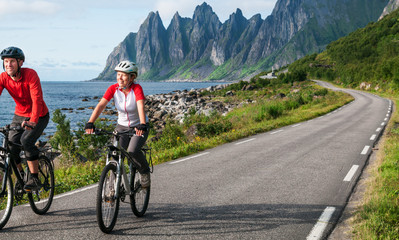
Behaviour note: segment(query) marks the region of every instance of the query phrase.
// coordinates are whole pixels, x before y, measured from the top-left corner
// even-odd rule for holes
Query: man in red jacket
[[[21,68],[25,59],[23,51],[16,47],[7,47],[0,54],[5,72],[0,74],[0,95],[5,88],[14,100],[16,104],[14,116],[11,125],[13,127],[19,126],[23,127],[26,131],[12,131],[9,135],[9,139],[11,143],[17,143],[22,145],[24,149],[31,176],[23,188],[27,191],[32,191],[37,190],[40,186],[40,182],[38,178],[38,163],[39,151],[35,144],[37,140],[41,135],[49,122],[49,114],[48,109],[44,101],[41,86],[40,80],[37,74],[33,69],[27,68]],[[23,171],[21,164],[21,160],[19,155],[21,150],[17,145],[11,145],[11,159],[16,162],[20,171]]]

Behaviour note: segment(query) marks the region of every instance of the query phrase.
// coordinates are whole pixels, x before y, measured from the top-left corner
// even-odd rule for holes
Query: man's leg
[[[25,185],[24,190],[29,191],[34,190],[40,187],[40,182],[38,178],[38,165],[39,151],[35,144],[38,138],[40,137],[47,125],[49,120],[49,115],[39,118],[39,121],[35,128],[30,130],[25,130],[21,138],[21,142],[24,148],[28,166],[31,176],[27,183]]]

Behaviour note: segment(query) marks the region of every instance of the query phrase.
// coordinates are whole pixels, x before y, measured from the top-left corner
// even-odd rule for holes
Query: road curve
[[[349,93],[356,98],[353,102],[321,117],[253,136],[207,150],[194,155],[156,166],[152,179],[152,193],[148,211],[143,218],[136,218],[131,211],[129,204],[121,204],[120,214],[113,233],[108,235],[102,233],[97,226],[95,212],[95,185],[57,196],[48,214],[43,216],[35,215],[27,205],[15,207],[9,222],[0,232],[1,239],[174,239],[323,239],[331,232],[340,215],[373,148],[389,119],[392,107],[391,101],[361,91],[336,89],[327,83],[318,82],[320,85]]]

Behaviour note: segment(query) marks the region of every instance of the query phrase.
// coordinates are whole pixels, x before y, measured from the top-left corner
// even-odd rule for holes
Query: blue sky
[[[16,46],[21,48],[26,56],[24,67],[34,68],[39,74],[42,81],[79,81],[95,78],[104,68],[107,57],[118,44],[131,32],[137,32],[141,24],[151,11],[158,11],[166,29],[173,15],[177,12],[183,17],[192,18],[195,7],[203,3],[203,0],[146,0],[142,1],[124,0],[59,0],[55,1],[49,0],[0,0],[0,48],[3,49],[9,46]],[[277,0],[224,0],[209,0],[204,2],[209,4],[222,22],[226,21],[233,12],[239,7],[242,11],[244,16],[248,19],[259,12],[263,19],[270,15]]]

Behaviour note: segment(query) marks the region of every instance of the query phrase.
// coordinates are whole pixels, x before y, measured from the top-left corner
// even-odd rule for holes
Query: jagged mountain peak
[[[193,17],[194,22],[212,21],[217,21],[220,23],[219,19],[215,12],[213,11],[212,7],[205,2],[203,4],[196,7],[194,12]]]
[[[173,20],[177,20],[181,18],[180,14],[177,12],[176,12],[172,18],[172,22]]]
[[[228,21],[232,22],[235,21],[239,21],[244,19],[247,20],[243,15],[242,11],[238,8],[236,10],[236,12],[235,12],[230,15],[228,20],[225,21]]]
[[[148,15],[146,19],[144,20],[143,24],[141,24],[140,28],[143,27],[145,28],[147,24],[151,24],[154,21],[158,22],[156,23],[161,23],[163,27],[163,24],[160,16],[158,11],[155,12],[151,11]]]
[[[165,29],[158,12],[150,12],[148,16],[136,34],[130,34],[111,54],[107,61],[106,67],[98,79],[106,80],[106,76],[111,76],[112,65],[123,57],[137,61],[139,68],[139,78],[152,80],[165,79],[237,79],[257,71],[258,67],[263,71],[273,66],[283,66],[307,54],[323,50],[328,43],[378,19],[389,0],[282,0],[278,0],[270,16],[263,20],[260,14],[256,14],[247,20],[239,8],[222,24],[210,5],[205,2],[195,8],[192,18],[182,18],[177,11],[171,21],[170,25]],[[351,11],[356,6],[357,12]]]

